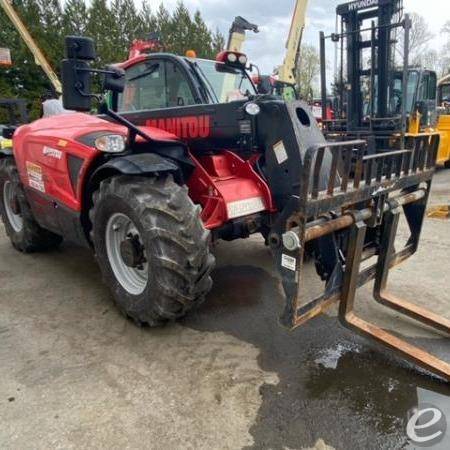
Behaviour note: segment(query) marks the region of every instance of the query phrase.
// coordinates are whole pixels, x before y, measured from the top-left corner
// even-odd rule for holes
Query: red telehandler
[[[14,154],[0,157],[0,209],[7,233],[16,249],[22,252],[34,252],[58,246],[64,238],[93,249],[104,278],[119,309],[137,323],[157,326],[181,317],[202,303],[212,286],[211,272],[214,266],[211,241],[241,239],[262,232],[271,250],[286,294],[286,305],[281,322],[292,329],[320,314],[338,301],[342,323],[397,350],[401,355],[449,380],[450,365],[362,320],[352,311],[357,288],[375,279],[375,298],[386,297],[385,288],[389,269],[412,255],[417,249],[435,165],[438,140],[430,139],[427,144],[410,150],[367,156],[365,140],[327,143],[306,103],[298,101],[286,102],[270,95],[258,95],[247,71],[247,56],[237,52],[221,52],[215,61],[188,58],[165,53],[141,53],[120,64],[96,70],[91,66],[96,57],[94,42],[87,37],[66,37],[66,57],[62,63],[64,108],[77,112],[53,116],[9,131],[13,136]],[[323,294],[307,300],[300,288],[306,252],[310,255],[325,286]],[[404,209],[412,234],[405,248],[393,248],[400,210]],[[404,302],[417,318],[427,315],[428,322],[449,333],[449,322]],[[91,92],[91,77],[95,74],[103,77],[103,92],[109,92],[109,100]],[[90,115],[93,100],[99,104],[99,115]],[[377,260],[370,266],[360,264],[373,256]]]

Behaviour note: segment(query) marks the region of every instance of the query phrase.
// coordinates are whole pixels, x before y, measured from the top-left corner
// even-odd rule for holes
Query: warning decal
[[[297,264],[296,258],[290,256],[285,254],[283,254],[282,257],[282,267],[283,267],[292,271],[295,271],[296,269],[296,262]]]
[[[285,162],[288,158],[288,157],[283,141],[280,141],[273,146],[273,147],[278,164],[281,164]]]
[[[28,178],[29,186],[41,192],[45,192],[45,186],[43,178],[42,167],[36,164],[26,161],[26,167]]]

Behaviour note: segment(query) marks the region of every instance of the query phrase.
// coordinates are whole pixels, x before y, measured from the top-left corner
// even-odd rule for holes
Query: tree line
[[[126,59],[131,42],[135,39],[144,37],[149,31],[158,33],[166,51],[182,54],[189,49],[195,50],[199,57],[212,58],[226,46],[224,36],[217,30],[210,30],[202,18],[200,11],[191,14],[181,0],[173,12],[169,12],[162,4],[154,11],[150,6],[150,0],[144,0],[140,8],[131,0],[67,0],[63,2],[59,0],[13,0],[13,5],[56,72],[60,74],[60,62],[63,57],[64,37],[68,35],[85,35],[95,39],[99,58],[99,66]],[[52,87],[43,72],[36,64],[33,57],[6,15],[0,11],[0,47],[10,48],[14,66],[7,68],[0,68],[0,98],[26,98],[30,104],[31,118],[36,118],[40,110],[40,97]],[[414,65],[436,70],[438,77],[450,72],[450,21],[445,25],[441,32],[447,38],[442,50],[438,52],[428,47],[433,35],[423,17],[412,13],[411,49],[410,62]],[[305,44],[302,48],[297,77],[298,86],[303,98],[310,98],[318,95],[319,58],[316,46]],[[397,56],[401,56],[402,43],[400,37],[398,46],[399,52]]]
[[[429,45],[436,35],[430,29],[424,17],[416,13],[412,13],[410,16],[412,23],[409,45],[409,65],[415,67],[432,70],[436,72],[438,79],[450,73],[450,21],[447,21],[439,33],[444,37],[442,47],[439,51]],[[319,84],[320,64],[319,53],[317,47],[313,45],[304,44],[301,50],[300,63],[297,75],[297,82],[301,96],[306,99],[320,96]],[[404,47],[403,32],[399,32],[397,38],[397,44],[393,55],[396,67],[401,67],[403,62]],[[335,79],[331,91],[331,95],[336,95],[340,88],[339,85],[338,74],[335,74]],[[364,59],[365,69],[371,66],[370,58]]]
[[[64,37],[68,35],[83,35],[91,37],[96,41],[100,65],[126,60],[131,42],[137,38],[143,38],[149,32],[158,32],[165,51],[183,54],[189,49],[194,49],[199,57],[212,58],[225,46],[224,36],[217,30],[209,29],[198,10],[192,16],[181,0],[171,14],[162,4],[155,10],[151,9],[149,1],[145,0],[139,9],[132,0],[93,0],[89,3],[85,0],[68,0],[63,3],[59,0],[13,0],[13,5],[55,71],[60,75],[60,65],[64,51]],[[24,98],[29,101],[32,118],[36,118],[40,109],[40,97],[52,87],[41,68],[37,66],[32,55],[5,13],[0,11],[0,47],[10,48],[13,64],[10,68],[0,68],[0,98]]]

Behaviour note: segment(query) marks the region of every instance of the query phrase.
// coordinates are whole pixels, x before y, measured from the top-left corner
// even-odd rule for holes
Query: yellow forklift
[[[441,136],[441,142],[438,154],[437,163],[443,165],[447,168],[450,168],[450,74],[438,81],[438,117],[437,128]]]
[[[329,38],[339,49],[340,70],[335,76],[335,89],[338,101],[333,120],[329,119],[327,112],[324,107],[322,113],[325,132],[329,139],[337,140],[350,137],[368,139],[371,144],[368,150],[372,153],[378,153],[392,149],[403,149],[422,145],[426,140],[439,138],[437,164],[450,166],[450,76],[438,81],[435,71],[409,66],[409,37],[412,24],[408,16],[403,14],[403,2],[399,0],[380,0],[377,4],[354,2],[338,6],[337,13],[341,31],[327,36],[321,32],[321,83],[323,103],[326,106],[327,91],[325,49],[325,43]],[[404,36],[403,61],[396,61],[396,48],[401,32]]]
[[[437,77],[435,72],[409,66],[409,37],[412,24],[408,15],[403,14],[403,0],[381,0],[375,3],[355,2],[339,5],[337,11],[339,31],[328,36],[321,32],[320,37],[322,116],[325,133],[329,139],[338,140],[350,138],[367,139],[369,143],[368,152],[374,154],[395,150],[414,149],[435,140],[439,146],[440,136],[436,129],[437,119]],[[335,93],[338,100],[334,119],[329,121],[325,107],[327,98],[326,57],[325,52],[327,40],[331,40],[338,49],[339,71],[335,76]],[[400,34],[404,34],[403,61],[396,60],[396,48]]]

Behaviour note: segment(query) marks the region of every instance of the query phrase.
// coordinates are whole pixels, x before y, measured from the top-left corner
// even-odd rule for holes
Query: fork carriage
[[[335,303],[339,303],[339,319],[343,325],[390,348],[414,363],[450,381],[450,365],[357,316],[354,311],[356,289],[374,280],[374,297],[376,301],[438,330],[450,335],[450,321],[422,308],[394,296],[387,291],[389,270],[406,260],[417,251],[434,173],[439,140],[438,133],[406,137],[406,143],[412,149],[384,152],[367,156],[367,141],[329,142],[309,147],[304,158],[299,195],[292,196],[279,218],[269,239],[277,264],[286,296],[286,306],[281,320],[284,325],[293,329],[323,313]],[[322,245],[322,251],[328,248],[328,269],[322,274],[327,283],[323,294],[316,298],[305,300],[301,287],[302,275],[307,248],[312,245]],[[402,209],[406,217],[411,232],[404,248],[399,249],[394,246]],[[327,186],[320,186],[319,176],[327,152],[331,153],[332,160]],[[362,263],[374,257],[376,262],[363,268]]]

